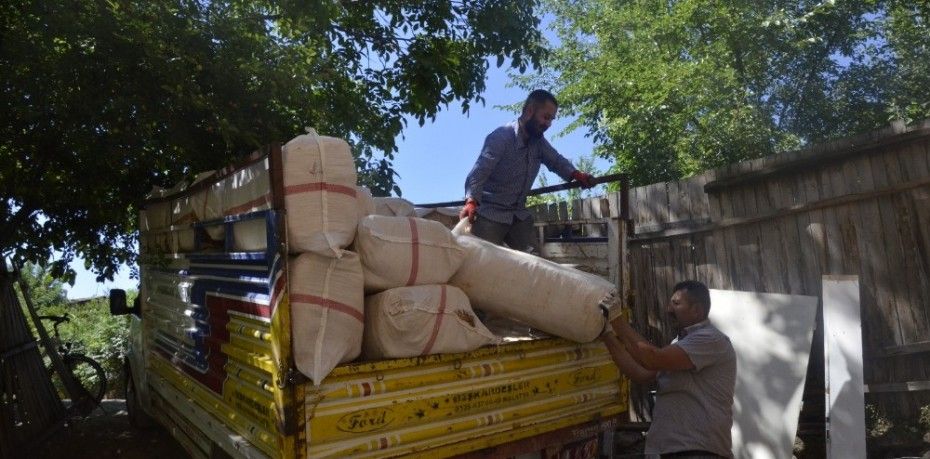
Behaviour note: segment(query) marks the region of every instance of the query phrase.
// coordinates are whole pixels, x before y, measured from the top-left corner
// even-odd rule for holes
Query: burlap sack
[[[365,274],[365,288],[367,292],[377,292],[396,287],[433,284],[445,284],[460,265],[465,256],[465,251],[457,244],[449,230],[437,222],[411,217],[391,217],[376,215],[370,215],[360,220],[355,246],[361,258]]]
[[[598,337],[605,327],[607,320],[601,307],[619,309],[619,297],[613,284],[603,278],[552,262],[536,256],[502,247],[473,236],[463,234],[456,237],[457,241],[469,254],[449,283],[462,289],[470,299],[474,307],[517,320],[547,333],[580,342],[589,342]]]
[[[370,189],[364,186],[356,186],[359,213],[358,218],[360,219],[366,216],[371,215],[376,213],[376,206]]]
[[[417,217],[414,205],[411,202],[399,197],[376,197],[373,198],[375,206],[375,214],[384,216]]]
[[[291,315],[294,357],[297,368],[317,385],[340,363],[355,359],[361,352],[364,318],[364,302],[362,272],[358,256],[354,252],[342,251],[342,258],[333,258],[311,253],[307,253],[291,258],[289,268]]]
[[[198,220],[202,222],[215,221],[224,217],[224,210],[226,195],[226,189],[227,179],[223,178],[210,184],[204,189],[199,191],[192,196],[192,204],[193,210]],[[216,225],[209,225],[204,227],[207,234],[211,239],[217,242],[224,242],[224,227],[221,223]],[[212,178],[213,172],[201,174],[204,179]]]
[[[320,136],[310,129],[310,134],[299,136],[283,146],[285,202],[288,213],[288,238],[291,252],[313,252],[333,256],[340,256],[341,250],[349,245],[353,240],[358,219],[355,184],[357,179],[355,164],[348,144],[342,139]]]
[[[444,285],[425,285],[421,286],[395,288],[367,297],[365,301],[366,317],[363,345],[363,355],[369,359],[400,358],[440,353],[456,353],[472,351],[482,346],[501,342],[476,317],[465,294],[456,287]]]

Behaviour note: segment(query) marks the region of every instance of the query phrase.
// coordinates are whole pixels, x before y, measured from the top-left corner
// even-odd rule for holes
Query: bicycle
[[[53,342],[55,351],[60,355],[63,363],[77,382],[79,387],[84,393],[76,395],[70,394],[72,398],[71,409],[85,416],[91,412],[99,405],[106,391],[107,381],[105,371],[99,363],[82,353],[73,351],[74,343],[62,341],[58,326],[71,320],[67,313],[64,316],[37,316],[41,320],[47,320],[53,323]],[[55,371],[49,367],[50,372]],[[63,393],[67,391],[59,389]]]

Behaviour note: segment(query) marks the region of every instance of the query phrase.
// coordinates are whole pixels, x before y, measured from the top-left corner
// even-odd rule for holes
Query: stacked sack
[[[360,355],[364,323],[363,275],[359,256],[345,249],[353,240],[358,219],[355,184],[356,172],[349,145],[342,139],[320,136],[311,130],[308,134],[297,137],[283,146],[282,153],[284,168],[284,187],[289,251],[294,255],[289,262],[291,314],[294,356],[297,368],[317,385],[339,364],[353,360]],[[228,193],[235,201],[225,203],[225,209],[259,209],[270,204],[270,196],[237,195]],[[241,189],[251,185],[253,176],[246,174],[236,177],[230,185]],[[242,243],[260,244],[264,233]],[[257,184],[255,189],[270,190]]]
[[[186,195],[175,198],[170,197],[182,193],[187,187],[187,182],[181,182],[169,189],[163,189],[155,187],[145,199],[158,201],[149,204],[141,211],[139,220],[140,230],[146,232],[146,240],[140,241],[149,253],[174,253],[192,250],[194,245],[194,228],[186,228],[196,221],[195,216],[192,211],[190,197]]]
[[[503,247],[470,235],[465,220],[455,229],[457,242],[466,249],[468,255],[449,283],[463,290],[476,307],[494,314],[517,320],[541,331],[578,342],[588,342],[597,338],[608,325],[608,319],[619,312],[620,298],[614,285],[601,277],[558,264],[530,254]]]
[[[365,352],[366,358],[400,358],[438,353],[465,352],[500,341],[475,317],[467,296],[457,288],[446,284],[459,267],[466,255],[449,230],[438,222],[412,217],[369,215],[360,219],[355,243],[355,247],[361,257],[365,281],[365,291],[371,295],[366,299]]]

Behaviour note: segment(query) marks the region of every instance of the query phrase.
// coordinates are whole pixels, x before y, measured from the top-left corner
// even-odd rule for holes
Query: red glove
[[[459,215],[460,220],[468,217],[469,222],[473,222],[477,214],[477,210],[478,204],[473,198],[467,198],[464,206],[460,212]]]
[[[590,188],[596,185],[593,181],[593,177],[590,174],[577,170],[572,173],[571,177],[581,183],[582,187],[586,189]]]

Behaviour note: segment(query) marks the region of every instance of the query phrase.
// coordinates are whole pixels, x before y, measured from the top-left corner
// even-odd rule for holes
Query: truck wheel
[[[131,370],[128,363],[124,365],[125,379],[125,383],[126,392],[125,397],[126,401],[127,415],[130,425],[136,428],[143,429],[153,428],[156,425],[154,420],[149,414],[145,412],[139,399],[138,393],[133,379]]]

